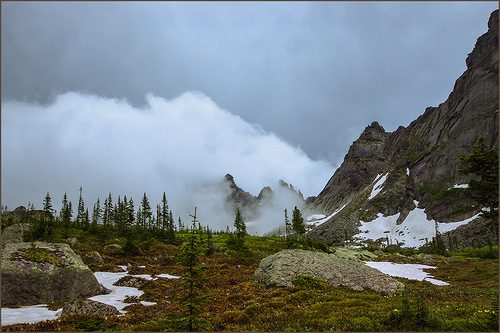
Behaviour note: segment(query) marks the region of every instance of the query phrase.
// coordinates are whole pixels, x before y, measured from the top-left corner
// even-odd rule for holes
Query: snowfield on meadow
[[[144,292],[136,288],[117,286],[113,285],[121,278],[130,274],[126,271],[127,266],[120,265],[119,267],[125,270],[124,272],[112,273],[114,272],[95,272],[94,274],[99,283],[111,291],[111,293],[102,295],[97,295],[89,298],[89,299],[116,307],[122,314],[127,312],[122,309],[134,303],[125,303],[124,301],[127,296],[135,296],[140,297]],[[17,308],[1,308],[1,322],[2,326],[16,324],[27,323],[31,324],[46,320],[53,320],[59,318],[62,312],[62,308],[55,310],[49,310],[46,303],[32,306],[24,306]],[[148,280],[156,280],[159,278],[177,279],[181,277],[167,274],[160,274],[153,277],[148,274],[130,275]],[[156,302],[139,301],[144,306],[149,306],[156,305]]]
[[[442,286],[449,285],[449,283],[436,279],[431,277],[433,276],[423,270],[426,269],[436,269],[436,267],[432,266],[416,264],[400,264],[389,262],[364,262],[368,266],[374,268],[380,271],[385,274],[395,277],[400,277],[420,281],[425,281],[429,282],[433,284]]]

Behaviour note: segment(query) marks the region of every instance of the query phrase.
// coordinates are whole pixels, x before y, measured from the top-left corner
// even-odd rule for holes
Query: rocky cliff
[[[400,126],[396,131],[388,133],[376,122],[369,125],[351,146],[342,164],[335,172],[319,195],[308,203],[311,210],[331,215],[330,219],[310,232],[312,237],[335,243],[345,241],[358,233],[362,221],[371,221],[393,216],[395,228],[414,216],[417,209],[424,209],[427,221],[453,222],[464,220],[478,213],[480,207],[474,207],[466,191],[467,177],[459,172],[461,154],[468,153],[479,137],[485,138],[487,146],[498,148],[498,10],[491,14],[488,24],[488,31],[478,39],[473,50],[466,59],[467,70],[456,80],[453,90],[445,102],[436,107],[428,107],[423,114],[406,127]],[[449,230],[449,226],[443,225],[442,230]],[[395,230],[384,230],[388,235]],[[345,205],[342,210],[332,214]],[[459,230],[466,230],[465,225]]]

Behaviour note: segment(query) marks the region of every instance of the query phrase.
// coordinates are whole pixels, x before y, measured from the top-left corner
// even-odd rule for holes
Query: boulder
[[[289,287],[293,287],[293,282],[295,278],[301,275],[310,276],[322,279],[334,286],[345,286],[351,289],[359,291],[367,289],[373,290],[381,293],[391,295],[400,291],[404,286],[403,284],[373,268],[366,266],[363,262],[359,261],[339,258],[333,255],[319,252],[300,250],[283,250],[262,260],[254,275],[256,281],[260,282],[268,286]]]
[[[64,242],[70,245],[70,246],[74,246],[76,244],[77,240],[77,238],[75,237],[72,237],[64,239]]]
[[[128,275],[121,278],[116,282],[113,284],[116,286],[130,287],[134,288],[141,289],[147,281],[145,279]]]
[[[29,305],[71,300],[81,297],[88,297],[107,292],[105,288],[100,285],[91,270],[83,263],[81,258],[67,244],[59,243],[51,243],[36,242],[32,243],[11,243],[6,245],[2,255],[1,288],[1,297],[3,305],[15,304],[22,305]]]
[[[114,243],[104,246],[103,251],[104,254],[111,255],[116,255],[123,254],[123,248],[121,245]]]
[[[83,261],[88,264],[102,264],[103,262],[103,260],[100,254],[96,251],[92,251],[84,255]]]
[[[110,305],[84,298],[82,298],[66,303],[63,308],[61,316],[76,315],[90,315],[100,317],[105,317],[110,316],[121,315],[118,309]]]
[[[23,242],[23,238],[25,233],[27,233],[30,229],[30,225],[27,223],[16,223],[4,229],[2,233],[1,242],[2,246],[3,246],[8,243],[18,243]]]

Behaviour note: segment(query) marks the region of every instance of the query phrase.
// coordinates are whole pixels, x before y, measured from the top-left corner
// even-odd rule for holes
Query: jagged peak
[[[273,193],[273,192],[271,188],[272,187],[266,186],[262,188],[257,197],[257,199],[261,200],[262,199],[266,196],[272,195]]]
[[[373,140],[378,141],[387,133],[383,127],[376,121],[373,121],[370,125],[366,127],[360,136],[358,140],[365,141],[371,141]]]
[[[236,183],[234,182],[234,178],[231,174],[227,173],[229,174],[226,174],[224,178],[225,180],[226,181],[232,183]]]

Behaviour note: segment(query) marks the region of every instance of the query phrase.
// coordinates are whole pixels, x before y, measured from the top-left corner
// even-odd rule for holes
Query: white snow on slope
[[[406,168],[406,173],[408,177],[410,174],[410,169],[408,168]]]
[[[448,188],[448,190],[458,188],[469,188],[469,184],[454,184],[453,187]]]
[[[369,200],[370,200],[376,196],[383,188],[388,175],[388,173],[384,175],[380,174],[379,173],[375,179],[377,180],[375,184],[372,189],[371,193],[368,199]]]
[[[395,277],[400,277],[420,281],[427,281],[433,284],[438,285],[449,285],[449,283],[439,280],[432,278],[432,275],[422,270],[425,269],[435,269],[436,267],[432,266],[416,264],[400,264],[389,262],[364,262],[368,266],[374,268],[380,271],[385,274]]]
[[[344,208],[345,208],[347,204],[344,204],[342,207],[336,210],[330,215],[326,217],[325,216],[324,214],[315,214],[308,216],[306,220],[307,220],[306,224],[309,225],[314,226],[318,226],[324,223],[340,212]],[[319,219],[313,219],[312,217],[314,216],[319,216],[323,217]]]
[[[136,288],[117,286],[112,285],[117,281],[128,274],[126,271],[117,273],[109,272],[95,272],[94,274],[99,283],[111,291],[111,293],[106,295],[99,295],[91,297],[89,299],[114,306],[122,313],[127,312],[122,309],[131,304],[123,302],[126,296],[140,296],[144,293]],[[41,304],[32,306],[25,306],[18,308],[1,308],[1,322],[2,326],[22,323],[36,323],[41,321],[57,319],[61,314],[62,308],[53,311],[47,309],[47,304]],[[181,277],[167,274],[160,274],[153,278],[149,274],[131,275],[133,276],[143,278],[147,280],[156,280],[159,278],[177,279]],[[148,306],[156,305],[157,302],[140,301],[141,305]],[[126,269],[126,266],[120,265],[121,268]]]
[[[315,221],[321,219],[325,218],[327,216],[323,214],[313,214],[309,216],[306,219],[307,222]]]
[[[380,212],[375,220],[368,222],[360,221],[359,233],[352,238],[362,240],[376,240],[382,238],[386,238],[390,244],[401,243],[403,247],[408,247],[417,248],[422,246],[428,241],[430,242],[435,235],[435,220],[428,220],[423,208],[418,208],[418,202],[414,201],[416,208],[410,212],[404,221],[399,225],[395,224],[399,217],[400,213],[390,216],[384,216]],[[460,226],[468,223],[480,216],[478,214],[470,218],[462,221],[446,223],[437,222],[438,227],[438,231],[442,233],[453,230]]]

